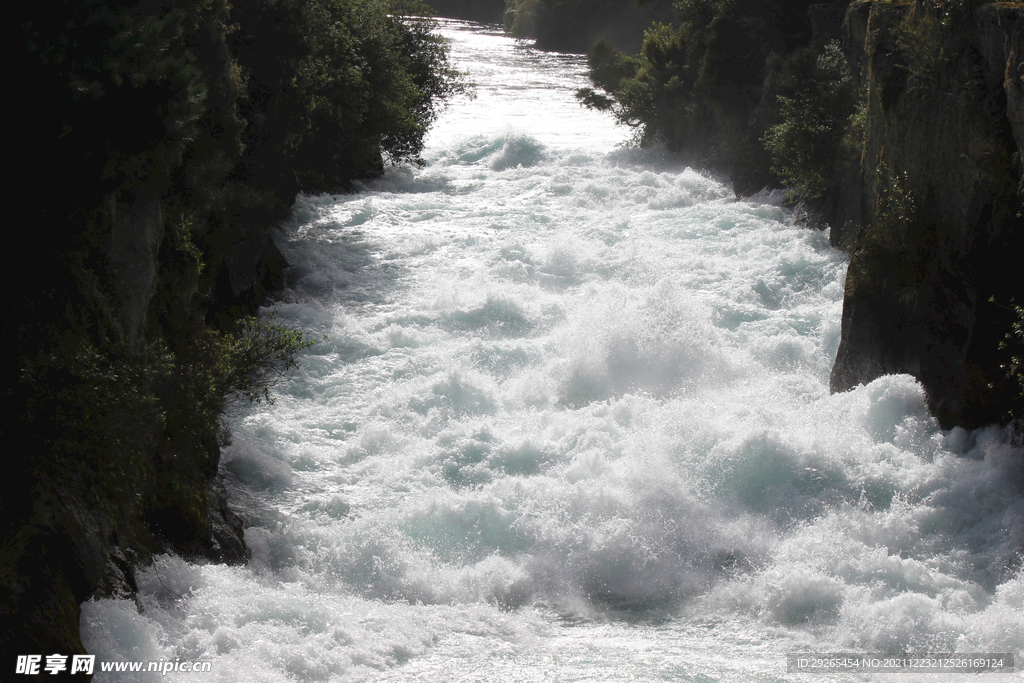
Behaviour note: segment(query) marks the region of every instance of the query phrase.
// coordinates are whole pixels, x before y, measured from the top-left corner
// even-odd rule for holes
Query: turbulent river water
[[[888,376],[844,394],[829,396],[828,375],[838,345],[846,256],[830,247],[827,234],[797,225],[774,194],[737,202],[729,186],[649,150],[628,148],[629,133],[605,115],[579,108],[572,92],[586,83],[583,58],[535,51],[489,27],[444,20],[459,68],[468,72],[477,97],[455,100],[429,136],[423,168],[394,168],[350,195],[302,197],[277,240],[293,268],[276,316],[322,336],[291,383],[277,387],[275,406],[254,407],[232,418],[233,443],[224,450],[224,468],[247,519],[252,561],[245,567],[192,564],[164,555],[139,575],[139,600],[94,600],[83,605],[82,637],[99,661],[209,661],[215,681],[807,681],[785,667],[790,652],[1024,652],[1024,576],[1019,569],[1024,538],[1024,455],[1000,428],[942,431],[927,411],[921,387],[908,376]],[[199,680],[173,673],[101,674],[95,680]],[[835,680],[869,680],[873,675],[836,675]]]

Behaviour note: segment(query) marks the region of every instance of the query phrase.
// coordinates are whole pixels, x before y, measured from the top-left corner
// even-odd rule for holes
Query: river
[[[424,167],[392,168],[351,195],[301,197],[277,241],[292,266],[276,317],[322,336],[293,380],[275,388],[276,405],[251,407],[231,418],[234,437],[222,460],[236,501],[248,518],[252,561],[245,567],[191,564],[165,555],[139,574],[139,602],[110,598],[83,604],[82,639],[99,660],[210,661],[212,681],[800,681],[808,676],[787,672],[787,652],[1024,652],[1024,455],[1000,428],[942,431],[928,413],[921,387],[909,376],[886,376],[846,394],[828,395],[828,375],[838,344],[847,257],[829,246],[828,234],[797,225],[777,193],[737,202],[727,183],[679,164],[659,151],[629,148],[630,131],[578,105],[572,93],[587,84],[582,57],[537,52],[486,26],[444,20],[441,26],[476,95],[455,100],[429,135]],[[95,681],[200,680],[193,673],[98,674]],[[834,674],[813,680],[891,680],[883,674]],[[921,673],[900,681],[946,679]]]

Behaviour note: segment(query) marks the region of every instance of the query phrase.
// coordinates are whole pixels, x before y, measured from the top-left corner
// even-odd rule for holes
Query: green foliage
[[[288,378],[299,367],[298,354],[318,343],[305,332],[274,322],[274,313],[264,317],[249,316],[240,321],[236,334],[223,339],[224,343],[221,360],[219,364],[218,391],[223,395],[240,398],[247,402],[273,404],[274,400],[269,394],[270,388]]]
[[[645,27],[653,21],[665,21],[672,17],[671,0],[652,0],[639,2],[635,0],[507,0],[504,21],[506,31],[516,38],[534,38],[538,48],[572,52],[584,52],[598,40],[604,40],[636,50]]]
[[[23,377],[23,381],[37,392],[30,399],[29,421],[37,418],[58,423],[62,428],[49,434],[56,451],[63,457],[90,459],[98,452],[116,450],[138,441],[136,431],[140,422],[159,427],[162,420],[157,399],[152,392],[153,381],[168,370],[164,357],[150,363],[136,358],[103,355],[88,341],[78,338],[53,348]],[[111,470],[108,466],[96,468],[99,476],[111,476]]]
[[[416,159],[422,148],[424,134],[436,116],[437,100],[452,95],[455,89],[455,75],[444,62],[445,53],[443,40],[430,33],[431,23],[426,19],[408,17],[403,21],[389,14],[387,6],[364,0],[310,0],[305,11],[316,20],[307,20],[308,55],[299,63],[296,84],[309,114],[309,129],[303,140],[319,147],[333,134],[341,134],[350,140],[376,140],[384,154],[396,163]],[[301,150],[312,155],[311,146],[305,146]]]
[[[844,139],[857,111],[856,96],[848,66],[837,42],[830,42],[820,52],[812,46],[796,51],[786,60],[778,78],[779,123],[770,127],[762,142],[771,154],[774,165],[772,169],[786,184],[808,198],[819,198],[834,187],[839,166],[849,141]]]
[[[941,2],[916,3],[895,32],[898,51],[903,63],[899,65],[908,72],[908,87],[912,90],[929,93],[939,85],[943,74],[957,62],[968,43],[972,25],[972,15],[975,5],[984,4],[978,0],[946,0]]]
[[[576,94],[583,104],[612,111],[620,123],[639,129],[641,133],[641,143],[646,144],[657,138],[667,139],[670,146],[679,149],[694,137],[688,129],[697,121],[693,115],[696,105],[692,87],[693,80],[685,62],[686,57],[682,34],[676,32],[669,24],[655,23],[646,31],[642,50],[638,55],[628,56],[604,41],[596,43],[588,54],[588,64],[592,81],[611,96],[606,96],[591,89],[582,89]]]
[[[1024,306],[1014,304],[1012,307],[1016,315],[1016,320],[1012,323],[1010,331],[1005,334],[1005,340],[1000,343],[999,349],[1006,354],[1007,361],[1000,366],[1006,373],[1007,378],[1016,383],[1019,388],[1018,406],[1024,406]],[[1011,415],[1015,418],[1024,418],[1024,408],[1018,408],[1018,411]]]
[[[907,171],[900,174],[893,173],[887,165],[882,164],[877,171],[879,178],[879,198],[875,213],[875,220],[877,225],[882,226],[885,232],[900,234],[902,229],[916,221],[918,217],[919,208],[916,200],[910,188],[910,179]]]
[[[639,70],[642,65],[637,57],[629,57],[606,41],[601,40],[594,44],[588,53],[588,63],[591,80],[598,86],[609,92],[615,92],[620,90],[624,80],[632,78]]]
[[[271,402],[270,387],[288,376],[312,340],[274,321],[245,316],[260,304],[272,226],[288,212],[297,191],[341,190],[353,179],[381,173],[384,162],[417,162],[426,132],[446,100],[462,88],[459,74],[448,64],[448,46],[416,2],[362,0],[182,0],[170,4],[149,0],[59,0],[13,8],[16,32],[11,90],[47,95],[21,99],[13,125],[27,141],[13,160],[25,182],[23,202],[36,208],[38,229],[16,231],[12,251],[32,257],[46,282],[16,285],[15,304],[2,332],[12,362],[5,366],[3,388],[4,436],[24,446],[9,458],[17,480],[0,490],[6,532],[33,513],[32,486],[65,492],[111,522],[110,533],[138,541],[143,517],[169,539],[204,533],[209,481],[216,473],[223,412],[245,402]]]
[[[936,223],[912,189],[912,177],[907,171],[895,172],[883,162],[877,170],[879,189],[872,223],[863,228],[847,281],[847,291],[855,291],[860,296],[879,296],[892,297],[908,311],[913,311],[934,280],[938,269],[939,245]],[[866,262],[874,263],[873,275],[869,275],[856,264]]]
[[[507,5],[507,10],[504,16],[504,22],[505,30],[515,38],[527,38],[536,36],[539,27],[543,26],[547,17],[547,6],[543,0],[514,0]]]
[[[228,334],[200,326],[189,335],[189,343],[173,353],[173,370],[168,376],[161,393],[179,442],[189,433],[194,446],[214,443],[220,430],[221,417],[227,409],[251,403],[274,403],[269,390],[276,384],[287,379],[299,366],[299,355],[316,343],[305,333],[275,322],[274,314],[264,317],[247,316],[238,322],[234,333]]]
[[[170,370],[162,357],[147,358],[103,351],[80,334],[66,332],[40,347],[35,355],[16,357],[11,364],[17,371],[4,388],[5,407],[9,410],[4,426],[4,436],[18,439],[18,448],[6,454],[4,464],[11,476],[0,488],[0,537],[12,531],[18,520],[32,514],[33,502],[41,496],[74,496],[102,518],[125,519],[143,513],[146,501],[140,496],[153,476],[154,466],[151,457],[165,425],[163,409],[153,388]]]
[[[148,522],[162,537],[178,544],[186,550],[208,533],[209,479],[216,474],[219,457],[218,446],[227,443],[229,434],[222,421],[224,414],[249,402],[272,402],[270,387],[287,378],[299,365],[299,354],[313,344],[306,334],[276,323],[272,314],[263,318],[247,317],[238,322],[233,334],[219,332],[200,324],[187,336],[188,342],[175,350],[161,349],[169,368],[155,388],[164,414],[165,428],[160,442],[154,450],[155,478],[160,483],[146,511]]]
[[[200,326],[189,335],[188,343],[173,351],[161,341],[154,342],[144,354],[102,353],[81,334],[66,334],[34,358],[21,358],[17,382],[7,389],[23,407],[15,417],[20,432],[29,435],[11,464],[15,471],[29,471],[46,480],[63,480],[65,486],[98,487],[106,492],[102,500],[93,503],[116,517],[143,503],[136,497],[153,475],[172,473],[181,498],[195,501],[211,468],[216,466],[215,449],[225,409],[251,402],[273,402],[269,390],[299,367],[299,355],[315,343],[306,334],[275,322],[273,314],[265,317],[246,317],[231,335]],[[163,492],[157,502],[166,506],[170,492]]]
[[[806,38],[806,3],[759,2],[755,0],[681,0],[675,4],[679,26],[655,23],[647,30],[640,53],[629,57],[605,46],[595,46],[588,56],[591,79],[609,94],[603,95],[587,89],[578,94],[584,104],[612,110],[620,122],[640,129],[642,145],[662,139],[672,151],[683,151],[707,164],[731,164],[739,151],[744,147],[751,113],[760,101],[767,62],[772,54],[782,54]]]
[[[382,154],[393,163],[417,161],[428,126],[434,121],[443,102],[462,89],[459,75],[447,62],[447,43],[434,33],[432,20],[408,12],[426,13],[425,7],[414,3],[389,5],[375,0],[256,0],[235,10],[241,29],[230,39],[248,83],[242,114],[250,122],[243,138],[247,150],[242,164],[247,178],[291,197],[297,191],[338,191],[351,179],[379,173]]]
[[[913,90],[927,90],[935,86],[942,66],[949,58],[943,27],[933,14],[924,14],[919,16],[910,16],[896,29],[897,45],[907,64],[904,68],[910,72],[909,87]]]

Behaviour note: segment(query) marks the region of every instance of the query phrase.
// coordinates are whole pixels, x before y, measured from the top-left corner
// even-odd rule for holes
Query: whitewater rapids
[[[942,431],[927,411],[921,387],[908,376],[889,376],[845,394],[829,396],[828,375],[838,346],[846,256],[830,247],[827,234],[796,225],[776,194],[737,202],[728,184],[649,151],[626,147],[630,132],[577,104],[572,92],[587,84],[582,57],[536,52],[488,27],[445,20],[459,68],[468,71],[477,96],[456,101],[430,135],[423,168],[394,168],[351,195],[301,197],[277,240],[292,267],[276,316],[328,339],[312,349],[294,380],[277,388],[275,406],[252,408],[232,418],[233,443],[223,451],[226,476],[250,524],[245,536],[254,554],[247,567],[197,565],[164,555],[139,576],[139,601],[108,599],[83,604],[82,639],[99,660],[210,660],[213,681],[799,681],[807,677],[785,671],[788,652],[1024,652],[1024,455],[1000,428]],[[192,673],[99,675],[102,680],[196,680]],[[835,680],[885,680],[889,677],[836,675]],[[943,679],[909,674],[900,681]]]

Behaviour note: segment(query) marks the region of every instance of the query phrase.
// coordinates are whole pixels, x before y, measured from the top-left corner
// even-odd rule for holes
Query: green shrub
[[[506,31],[515,38],[528,38],[537,36],[538,28],[544,24],[547,19],[548,7],[543,0],[513,0],[507,3],[507,9],[503,20]]]
[[[517,38],[536,38],[536,46],[540,49],[568,52],[586,52],[597,40],[605,40],[619,47],[635,50],[639,48],[645,27],[653,22],[670,20],[673,15],[671,0],[507,0],[504,21],[506,32]]]
[[[595,46],[588,56],[591,78],[607,95],[584,89],[578,95],[584,104],[612,110],[620,122],[638,128],[642,145],[662,139],[670,150],[684,152],[705,164],[730,166],[746,145],[751,114],[760,101],[769,56],[783,54],[810,37],[806,9],[809,3],[747,0],[681,0],[675,4],[679,26],[655,23],[647,30],[640,53],[629,57],[605,46]]]
[[[898,53],[901,59],[899,66],[908,72],[908,89],[931,95],[936,88],[942,86],[942,76],[954,66],[970,43],[973,32],[973,11],[976,5],[985,4],[980,0],[941,0],[936,2],[917,2],[895,31]]]
[[[290,328],[274,321],[274,313],[264,317],[249,316],[240,321],[235,335],[225,338],[224,365],[220,375],[218,390],[230,400],[273,404],[274,400],[269,393],[272,387],[288,378],[299,366],[298,355],[317,343],[306,332]]]
[[[173,355],[173,371],[165,383],[162,395],[173,431],[190,434],[196,446],[215,442],[220,429],[221,418],[226,410],[250,403],[274,403],[269,389],[290,376],[299,366],[299,354],[317,343],[306,333],[275,322],[274,314],[265,317],[247,316],[236,323],[233,333],[223,333],[201,325],[188,335],[188,343],[180,346]]]
[[[849,68],[837,42],[832,41],[819,52],[813,46],[797,51],[786,60],[778,78],[779,122],[771,126],[762,141],[772,156],[773,170],[787,185],[808,198],[819,198],[835,186],[838,171],[849,141],[845,138],[857,112],[857,100]]]
[[[297,190],[312,192],[339,191],[352,179],[380,173],[381,155],[395,163],[417,161],[425,134],[444,101],[461,89],[460,74],[448,65],[446,40],[432,32],[436,24],[426,16],[430,10],[416,2],[390,3],[373,0],[256,0],[234,7],[231,17],[239,22],[240,30],[231,36],[232,48],[247,79],[247,92],[240,111],[249,123],[242,140],[247,149],[242,163],[246,179],[286,195],[289,203]]]
[[[1006,371],[1006,376],[1019,387],[1019,394],[1017,398],[1018,407],[1010,414],[1015,418],[1024,418],[1024,306],[1018,305],[1012,305],[1016,315],[1016,320],[1012,323],[1011,330],[1005,334],[1005,340],[999,344],[999,350],[1006,354],[1007,360],[1000,367]]]
[[[694,92],[694,70],[687,60],[687,35],[667,24],[655,23],[646,30],[643,46],[639,54],[630,56],[602,41],[595,44],[587,54],[591,80],[609,95],[586,88],[577,92],[577,97],[587,106],[612,111],[619,123],[638,129],[640,143],[646,145],[657,139],[665,140],[673,150],[690,147],[700,136],[691,129],[714,123],[710,118],[696,116],[700,107]]]
[[[111,524],[105,533],[134,548],[146,544],[146,522],[177,542],[204,532],[209,483],[216,474],[223,412],[239,403],[271,401],[270,388],[296,368],[298,355],[313,342],[271,319],[245,318],[259,304],[273,257],[270,232],[291,206],[297,191],[343,190],[352,179],[381,173],[384,162],[417,162],[426,132],[446,100],[461,88],[460,75],[448,64],[448,47],[416,2],[358,0],[180,0],[58,2],[13,7],[16,36],[12,89],[44,93],[46,98],[27,98],[13,110],[15,128],[33,143],[14,152],[23,178],[49,178],[50,183],[24,182],[23,202],[36,208],[40,229],[17,231],[13,251],[33,258],[46,281],[18,289],[3,335],[10,359],[2,374],[3,436],[20,447],[5,458],[15,476],[0,491],[0,531],[14,530],[35,512],[37,493],[74,499]],[[258,260],[259,266],[241,274],[227,265]]]

